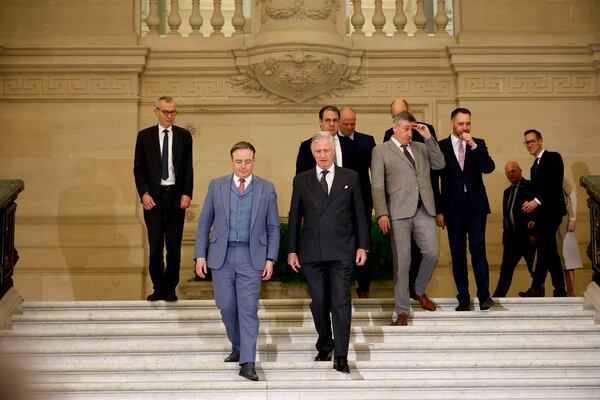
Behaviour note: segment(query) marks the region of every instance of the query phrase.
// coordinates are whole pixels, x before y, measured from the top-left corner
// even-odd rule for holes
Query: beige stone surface
[[[317,110],[324,104],[352,105],[358,114],[357,130],[372,134],[379,143],[390,124],[389,104],[393,97],[407,97],[417,118],[433,123],[440,138],[449,135],[449,113],[457,106],[469,107],[473,113],[473,134],[486,140],[497,169],[485,178],[492,209],[486,233],[488,257],[494,275],[501,258],[501,195],[507,184],[502,171],[506,160],[518,160],[527,176],[532,159],[522,146],[522,131],[532,127],[543,132],[545,147],[562,153],[567,173],[578,183],[579,176],[600,173],[600,4],[597,0],[454,0],[453,18],[455,36],[396,36],[366,37],[346,35],[345,8],[337,9],[335,26],[332,17],[310,22],[314,30],[291,31],[280,21],[261,32],[261,19],[249,17],[246,31],[256,33],[231,37],[142,36],[140,15],[147,2],[59,0],[53,1],[4,0],[0,8],[0,178],[23,178],[27,189],[18,198],[16,244],[22,258],[16,266],[15,287],[26,300],[93,299],[142,299],[152,290],[145,266],[147,261],[145,227],[132,176],[133,153],[137,131],[156,122],[152,110],[157,96],[174,95],[178,105],[177,123],[193,132],[195,185],[192,207],[188,210],[182,253],[181,282],[192,277],[195,227],[210,179],[230,172],[228,150],[235,141],[250,140],[257,148],[256,174],[276,182],[280,215],[287,215],[298,145],[318,130]],[[430,286],[434,295],[452,296],[453,287],[446,232],[441,230],[440,264]],[[577,234],[583,251],[588,241],[586,194],[578,188]],[[518,272],[514,290],[525,287],[529,277]],[[579,290],[590,278],[585,269],[577,278]],[[412,3],[406,6],[410,19],[416,11]],[[233,9],[227,4],[227,19]]]

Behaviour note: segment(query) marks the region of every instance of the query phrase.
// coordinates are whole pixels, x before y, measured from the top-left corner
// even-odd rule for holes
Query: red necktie
[[[244,182],[245,184],[245,179],[243,178],[241,178],[239,182],[239,184],[238,191],[240,195],[243,195],[245,191],[245,187]]]

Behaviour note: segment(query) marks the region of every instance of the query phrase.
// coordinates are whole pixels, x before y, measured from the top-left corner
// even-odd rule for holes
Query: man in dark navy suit
[[[523,297],[539,297],[544,295],[542,289],[548,271],[551,275],[555,298],[566,296],[565,282],[560,259],[557,248],[556,233],[561,223],[563,217],[567,212],[563,192],[564,163],[560,154],[543,149],[543,143],[542,134],[533,128],[524,132],[524,144],[529,152],[535,159],[530,171],[534,198],[524,203],[522,208],[525,213],[536,213],[536,228],[538,232],[538,250],[531,288],[518,294]]]
[[[505,189],[503,196],[503,232],[502,236],[503,252],[499,278],[493,297],[505,297],[510,287],[515,269],[519,261],[523,258],[531,275],[533,272],[533,264],[536,248],[532,242],[534,217],[533,213],[524,213],[522,209],[523,203],[532,199],[532,187],[530,181],[522,177],[522,169],[516,161],[508,161],[505,166],[505,174],[511,185]]]
[[[341,115],[338,135],[350,139],[352,146],[352,159],[353,161],[349,167],[359,174],[361,194],[363,199],[367,226],[370,230],[372,215],[373,203],[371,191],[371,182],[369,173],[372,155],[372,151],[375,146],[375,141],[373,136],[355,131],[356,123],[356,114],[352,108],[348,107],[344,107],[340,110]],[[366,265],[359,268],[355,268],[355,276],[357,284],[356,293],[359,298],[368,298],[371,278],[371,271],[368,260]]]
[[[328,132],[332,136],[334,145],[335,153],[334,163],[336,166],[354,169],[353,145],[350,139],[344,136],[338,135],[338,131],[340,120],[340,112],[337,107],[330,105],[325,105],[319,111],[319,122],[320,130]],[[311,139],[307,139],[301,143],[298,151],[296,163],[296,175],[315,167],[316,163],[311,151]]]
[[[482,175],[492,173],[495,168],[494,160],[489,156],[485,140],[471,137],[471,112],[465,108],[458,108],[451,112],[452,133],[449,137],[440,141],[439,145],[445,157],[446,167],[440,172],[441,184],[441,211],[437,217],[439,227],[447,227],[454,279],[457,289],[458,306],[455,311],[470,311],[470,299],[467,264],[467,239],[476,283],[480,310],[489,310],[493,304],[489,291],[489,268],[486,255],[485,240],[486,223],[490,208]]]

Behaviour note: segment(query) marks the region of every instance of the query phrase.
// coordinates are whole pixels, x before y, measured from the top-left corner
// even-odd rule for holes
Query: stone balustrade
[[[251,1],[235,0],[141,0],[141,34],[147,38],[158,37],[232,37],[259,32],[267,19],[277,20],[285,25],[293,17],[307,24],[306,28],[311,29],[311,20],[324,20],[332,16],[336,25],[340,27],[339,32],[351,36],[383,37],[402,36],[418,37],[423,36],[453,36],[453,23],[452,18],[453,0],[351,0],[348,5],[337,0],[255,0]]]

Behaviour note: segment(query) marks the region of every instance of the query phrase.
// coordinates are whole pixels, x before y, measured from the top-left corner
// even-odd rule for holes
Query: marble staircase
[[[499,299],[490,312],[479,311],[477,302],[472,312],[454,312],[455,299],[434,299],[440,306],[437,312],[426,312],[413,303],[413,319],[408,327],[389,326],[394,305],[392,299],[363,299],[354,301],[352,333],[349,357],[352,374],[342,374],[333,370],[330,363],[314,362],[316,338],[307,300],[262,300],[260,306],[261,332],[259,337],[257,366],[260,382],[250,382],[238,376],[238,366],[222,362],[230,350],[214,301],[207,300],[184,300],[176,303],[133,301],[67,302],[25,302],[6,328],[0,331],[0,352],[7,358],[19,364],[35,399],[266,399],[432,399],[600,399],[600,325],[595,323],[595,311],[585,305],[582,298]]]

